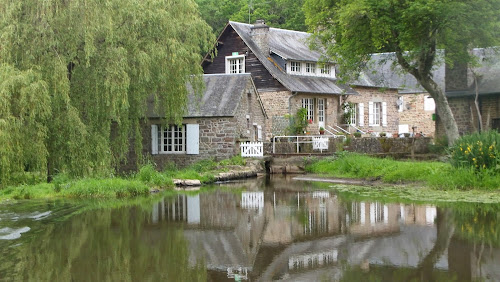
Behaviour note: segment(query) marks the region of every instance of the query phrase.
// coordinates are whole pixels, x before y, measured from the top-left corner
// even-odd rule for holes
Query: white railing
[[[241,156],[244,157],[262,157],[263,155],[263,142],[245,142],[240,144]]]
[[[312,137],[313,150],[320,150],[321,154],[323,150],[328,150],[329,140],[328,138],[322,137]]]
[[[328,150],[329,139],[344,138],[345,142],[346,135],[337,135],[331,134],[333,135],[313,135],[291,136],[273,136],[273,146],[272,151],[274,155],[276,152],[276,142],[281,143],[284,138],[286,143],[292,143],[296,144],[296,153],[299,153],[300,149],[300,144],[312,144],[314,150]]]
[[[332,128],[330,125],[327,126],[333,130],[337,131],[338,133],[338,129],[339,130],[344,133],[349,134],[350,134],[349,132],[345,130],[341,127],[335,124],[334,124]]]

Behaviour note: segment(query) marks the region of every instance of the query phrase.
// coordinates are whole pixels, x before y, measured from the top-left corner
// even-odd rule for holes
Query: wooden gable
[[[217,56],[211,60],[209,56],[203,61],[202,65],[205,74],[214,74],[225,73],[226,69],[225,65],[226,61],[226,56],[231,56],[236,52],[241,55],[246,54],[245,59],[245,69],[246,73],[251,73],[253,79],[256,87],[259,92],[283,91],[287,90],[281,83],[274,78],[248,47],[235,30],[229,25],[228,25],[219,37],[217,47]]]

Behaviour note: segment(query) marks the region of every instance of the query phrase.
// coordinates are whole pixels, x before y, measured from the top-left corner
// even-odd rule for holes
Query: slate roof
[[[203,76],[205,87],[204,92],[200,95],[195,95],[190,85],[189,87],[190,91],[188,98],[187,112],[183,118],[196,117],[234,117],[241,100],[242,95],[246,93],[249,83],[254,87],[250,74],[208,74]],[[155,112],[153,102],[150,98],[148,102],[148,117],[161,117],[164,116]]]
[[[354,83],[355,85],[371,87],[381,87],[398,88],[400,94],[426,93],[426,92],[420,85],[412,75],[403,72],[400,66],[396,63],[396,58],[394,53],[378,53],[372,55],[371,61],[367,65],[366,70],[362,72],[359,79]],[[500,93],[500,54],[495,52],[495,48],[477,48],[472,51],[478,58],[481,66],[472,69],[480,76],[479,81],[479,93],[482,95],[495,94]],[[469,70],[468,88],[461,91],[450,91],[445,94],[449,97],[458,97],[475,95],[475,89],[472,75]],[[433,70],[433,80],[445,91],[445,67],[444,63],[439,63]],[[441,51],[438,57],[442,56],[443,52]]]
[[[229,24],[238,34],[263,65],[271,74],[275,78],[288,89],[293,92],[324,94],[356,94],[357,92],[347,85],[339,84],[335,78],[307,76],[293,75],[287,74],[283,67],[278,67],[278,62],[271,56],[262,52],[251,38],[251,27],[254,25],[235,22],[230,21]],[[311,51],[308,46],[306,40],[310,35],[308,33],[273,28],[269,28],[269,46],[271,51],[278,55],[283,59],[287,59],[307,61],[318,61],[322,54],[315,51]]]

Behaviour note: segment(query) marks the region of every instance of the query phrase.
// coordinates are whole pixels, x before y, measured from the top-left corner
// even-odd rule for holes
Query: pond
[[[500,280],[500,206],[458,203],[442,205],[403,203],[384,203],[367,199],[345,198],[321,183],[295,181],[285,177],[263,178],[211,186],[198,193],[189,193],[166,197],[155,197],[116,201],[77,201],[63,200],[41,201],[19,201],[0,204],[0,280],[15,281],[156,281],[160,280],[177,281],[268,281],[275,280],[298,281],[358,281],[362,279],[386,281],[441,281]]]

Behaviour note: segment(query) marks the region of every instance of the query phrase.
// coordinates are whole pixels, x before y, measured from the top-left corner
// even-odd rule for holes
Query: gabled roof
[[[279,67],[271,56],[262,52],[253,40],[251,36],[251,27],[254,25],[235,22],[230,21],[228,25],[231,26],[269,72],[276,79],[285,87],[293,92],[325,94],[357,94],[350,86],[337,83],[335,78],[293,75],[287,74],[285,70]],[[273,28],[269,28],[269,44],[270,50],[284,59],[288,59],[308,61],[318,61],[321,55],[315,51],[311,51],[308,46],[306,41],[309,35],[307,33],[280,29]]]
[[[187,111],[183,118],[204,117],[231,117],[235,116],[238,107],[241,101],[242,95],[246,95],[249,86],[255,89],[253,91],[258,95],[252,80],[250,74],[208,74],[202,76],[205,84],[205,88],[202,95],[195,95],[190,85],[189,89]],[[154,106],[153,101],[149,99],[148,104],[148,117],[162,117],[163,115],[157,113],[153,110]]]

